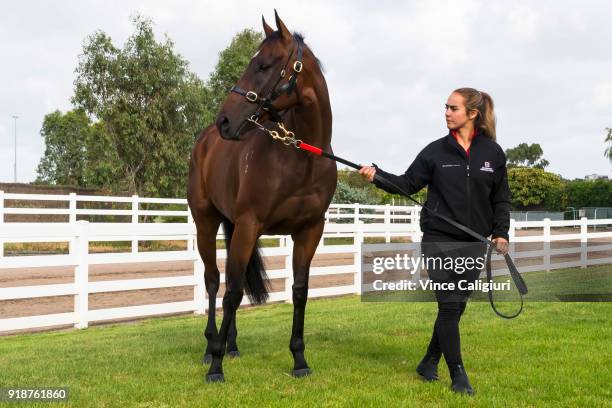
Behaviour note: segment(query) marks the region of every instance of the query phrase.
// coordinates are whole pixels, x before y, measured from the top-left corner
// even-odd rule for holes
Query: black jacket
[[[377,169],[378,174],[388,179],[412,195],[428,185],[426,206],[468,227],[484,236],[501,237],[508,239],[510,200],[510,193],[508,185],[505,154],[497,143],[485,136],[479,135],[473,138],[468,155],[451,134],[431,143],[421,151],[404,174],[399,176]],[[420,225],[424,233],[440,233],[469,241],[474,240],[455,227],[443,220],[433,216],[424,209],[421,213]],[[392,187],[376,181],[375,185],[393,194],[400,194]]]

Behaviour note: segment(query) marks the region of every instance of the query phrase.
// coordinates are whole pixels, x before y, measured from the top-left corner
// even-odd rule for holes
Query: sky
[[[190,64],[190,69],[206,81],[217,61],[219,52],[229,45],[233,35],[248,27],[262,32],[261,15],[274,27],[274,7],[290,30],[301,32],[317,57],[323,62],[332,105],[333,119],[332,144],[335,154],[365,165],[372,162],[389,171],[402,174],[423,147],[447,133],[444,118],[444,103],[453,89],[468,86],[491,93],[496,105],[498,143],[505,149],[524,143],[540,143],[550,166],[546,169],[571,180],[595,173],[612,177],[612,163],[604,157],[606,128],[612,126],[612,45],[611,1],[385,1],[326,1],[280,2],[276,1],[80,1],[15,1],[4,5],[0,20],[0,182],[14,181],[15,115],[19,116],[16,122],[18,182],[32,182],[45,147],[40,131],[45,113],[70,110],[75,70],[85,37],[99,29],[108,34],[116,46],[122,46],[133,30],[129,17],[137,13],[151,18],[159,41],[166,35],[175,42],[175,48]]]

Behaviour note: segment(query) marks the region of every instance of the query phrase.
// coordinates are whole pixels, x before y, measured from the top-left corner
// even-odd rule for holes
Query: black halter
[[[273,121],[278,122],[282,122],[282,117],[278,111],[273,105],[274,100],[284,93],[290,94],[295,91],[299,98],[298,89],[296,85],[297,79],[297,75],[302,71],[303,65],[302,61],[303,53],[303,48],[301,42],[294,37],[294,41],[297,45],[297,55],[292,67],[293,72],[288,81],[277,89],[276,88],[280,82],[285,76],[288,64],[294,53],[295,48],[293,48],[281,71],[278,79],[273,86],[271,91],[267,97],[262,97],[253,91],[245,91],[237,86],[231,87],[231,92],[237,93],[245,97],[247,101],[258,105],[255,111],[249,118],[256,121],[260,115],[262,110],[270,114]]]

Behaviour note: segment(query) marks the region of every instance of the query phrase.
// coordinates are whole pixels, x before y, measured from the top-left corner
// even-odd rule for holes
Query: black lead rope
[[[292,49],[283,67],[280,76],[275,83],[268,97],[262,97],[253,91],[246,91],[235,85],[230,91],[242,95],[249,102],[258,105],[255,111],[244,123],[251,122],[256,124],[263,130],[272,135],[274,134],[257,122],[262,109],[269,113],[273,121],[277,123],[282,123],[282,117],[272,104],[275,99],[283,93],[289,94],[295,91],[299,95],[296,84],[298,75],[302,70],[303,49],[301,44],[294,36],[294,40],[297,45],[297,52],[296,59],[293,65],[293,72],[288,81],[277,90],[276,88],[285,75],[288,64],[296,48]],[[491,241],[467,227],[421,204],[410,196],[407,192],[389,180],[376,173],[374,178],[381,183],[390,186],[434,216],[442,219],[467,234],[488,245],[486,268],[487,280],[492,284],[491,260],[492,250],[495,244]],[[494,304],[491,288],[488,293],[490,303],[495,313],[503,318],[510,319],[518,316],[523,308],[523,295],[528,293],[527,286],[513,262],[509,254],[503,254],[512,278],[519,292],[521,304],[519,311],[513,315],[504,315],[497,310]],[[290,135],[294,134],[285,130],[286,136],[282,139],[288,139],[296,148],[316,154],[346,165],[360,171],[360,165],[326,152],[319,148],[295,139]]]
[[[375,174],[375,179],[382,184],[389,186],[398,191],[403,195],[427,211],[434,216],[442,219],[462,231],[482,242],[488,245],[486,267],[486,273],[488,282],[492,283],[491,257],[493,248],[495,245],[492,241],[479,234],[471,229],[421,204],[413,198],[405,191],[394,183],[381,175]],[[523,296],[528,293],[527,285],[518,271],[510,255],[506,253],[504,257],[512,278],[519,292],[521,307],[514,315],[504,315],[496,308],[493,300],[492,287],[488,292],[488,297],[493,311],[499,316],[506,319],[511,319],[516,317],[523,311]],[[342,158],[318,149],[313,150],[311,146],[301,142],[300,148],[320,155],[353,168],[359,170],[362,166]],[[378,168],[374,163],[373,167]]]
[[[493,288],[491,287],[488,292],[488,296],[490,304],[494,312],[499,316],[506,319],[511,319],[519,316],[523,309],[523,295],[527,293],[527,287],[525,283],[508,254],[504,254],[505,258],[515,284],[519,292],[520,302],[520,308],[514,315],[504,315],[497,309],[493,300]],[[489,245],[487,250],[486,273],[488,282],[492,283],[491,257],[492,255],[493,246]]]

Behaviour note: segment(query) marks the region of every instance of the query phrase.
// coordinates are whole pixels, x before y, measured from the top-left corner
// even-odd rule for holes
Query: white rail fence
[[[129,197],[95,196],[79,195],[72,193],[65,195],[26,194],[6,193],[0,190],[0,223],[4,222],[4,215],[57,216],[64,216],[66,222],[72,222],[92,216],[126,216],[131,217],[131,223],[141,223],[141,217],[184,217],[183,222],[192,222],[186,199],[146,198],[135,195]],[[395,223],[418,222],[421,207],[414,206],[371,205],[355,204],[331,204],[326,214],[326,222],[339,222],[343,220],[355,222],[361,221],[368,222]],[[140,208],[147,205],[174,205],[185,206],[180,210],[173,209],[163,210],[146,210]],[[130,208],[116,209],[92,208],[83,208],[86,203],[101,203],[108,205],[117,205]],[[5,201],[27,202],[27,208],[22,205],[9,207]],[[55,202],[59,206],[51,208],[42,205],[43,202]]]
[[[0,252],[0,274],[9,274],[17,269],[57,266],[74,268],[74,281],[69,283],[0,288],[0,301],[7,301],[55,296],[74,296],[74,307],[71,312],[7,318],[0,316],[0,331],[8,331],[62,325],[73,325],[78,328],[86,328],[92,322],[183,312],[205,313],[208,304],[204,287],[204,266],[197,252],[194,225],[186,206],[186,200],[131,197],[109,197],[66,195],[60,196],[0,193],[0,250],[7,244],[42,242],[68,243],[68,254],[54,255],[5,256],[4,251]],[[316,254],[352,254],[352,264],[311,267],[310,276],[331,276],[341,274],[354,274],[353,283],[346,285],[315,288],[309,291],[309,297],[333,296],[360,292],[361,279],[362,245],[366,237],[379,237],[389,243],[392,237],[409,237],[413,241],[420,241],[417,207],[348,205],[330,206],[323,238],[349,238],[349,243],[331,244],[322,239]],[[524,257],[542,257],[542,263],[518,269],[524,271],[587,266],[597,264],[612,263],[612,258],[589,258],[590,253],[612,250],[612,245],[598,245],[592,249],[582,245],[572,248],[554,249],[546,248],[546,242],[557,241],[574,241],[585,243],[590,240],[612,238],[612,232],[588,232],[590,226],[612,224],[612,220],[588,220],[584,218],[578,221],[553,221],[511,222],[511,242],[545,242],[543,250],[513,253],[515,260]],[[106,281],[90,281],[89,270],[90,265],[139,263],[163,261],[188,261],[193,263],[193,274],[184,276]],[[89,305],[89,294],[178,287],[193,286],[193,299],[186,301],[90,310]],[[279,240],[278,246],[262,248],[263,257],[280,256],[285,257],[284,268],[267,271],[269,279],[284,279],[284,288],[270,295],[270,301],[292,301],[292,240],[285,236],[270,236]],[[90,253],[91,241],[131,241],[131,253]],[[139,252],[139,241],[186,241],[186,250]],[[5,215],[63,215],[68,217],[68,222],[5,222]],[[64,201],[67,208],[22,208],[6,205],[5,200],[48,201]],[[93,209],[79,208],[79,202],[100,202],[129,204],[130,209]],[[92,216],[129,216],[130,222],[91,222],[77,218]],[[165,223],[159,222],[140,222],[142,217],[185,217],[186,222]],[[185,210],[145,210],[140,208],[142,204],[173,205],[185,205]],[[559,254],[580,254],[580,260],[560,263],[551,262],[551,256]],[[520,228],[541,228],[542,234],[517,237],[516,230]],[[568,234],[551,233],[552,228],[572,228]],[[219,249],[216,256],[222,263],[226,256],[226,251]],[[216,299],[217,308],[221,305],[221,299]],[[249,304],[246,296],[242,304]],[[221,282],[226,278],[221,274]]]

